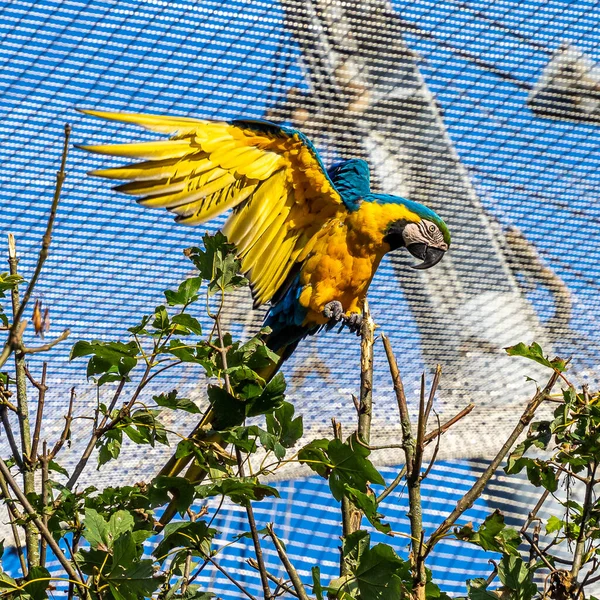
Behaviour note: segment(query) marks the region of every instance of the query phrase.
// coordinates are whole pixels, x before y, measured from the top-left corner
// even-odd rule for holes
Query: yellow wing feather
[[[176,214],[176,221],[196,226],[229,209],[234,209],[224,228],[224,233],[238,246],[243,270],[249,274],[257,304],[267,302],[284,282],[295,261],[306,259],[316,234],[326,222],[345,208],[340,197],[312,152],[298,135],[250,124],[206,121],[191,118],[82,110],[87,114],[115,121],[135,124],[151,131],[172,136],[167,140],[81,147],[91,152],[137,159],[141,161],[123,166],[92,171],[93,175],[125,182],[116,187],[118,191],[137,196],[140,204],[153,208],[164,208]]]

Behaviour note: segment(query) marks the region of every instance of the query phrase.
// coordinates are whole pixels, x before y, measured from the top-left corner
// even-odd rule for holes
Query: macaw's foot
[[[344,318],[344,311],[341,302],[337,301],[331,301],[325,305],[322,313],[324,317],[328,319],[332,325],[332,326]]]
[[[351,332],[359,334],[362,323],[362,314],[358,313],[353,313],[349,316],[345,315],[342,304],[338,301],[331,301],[325,305],[323,312],[323,316],[329,320],[326,326],[328,330],[332,329],[336,325],[341,322],[341,329],[346,326]]]
[[[355,333],[360,336],[363,318],[361,313],[351,313],[351,315],[347,317],[344,317],[345,324],[351,332]]]

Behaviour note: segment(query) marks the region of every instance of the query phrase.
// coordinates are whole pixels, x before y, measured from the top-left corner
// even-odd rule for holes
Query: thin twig
[[[552,572],[556,570],[555,568],[548,560],[533,538],[526,532],[522,532],[522,534],[535,552],[544,563],[548,569]]]
[[[266,568],[253,510],[250,500],[244,503],[246,511],[257,561],[265,600],[270,600],[271,596],[271,592],[266,572]],[[224,374],[224,382],[226,391],[231,395],[232,391],[228,374],[227,350],[224,345],[220,322],[220,311],[214,316],[215,324],[220,344],[219,348]],[[236,446],[235,451],[239,472],[239,476],[244,477],[244,471],[243,462],[240,449]]]
[[[468,405],[453,417],[447,421],[435,430],[429,433],[424,436],[424,442],[426,445],[435,439],[439,436],[443,434],[449,429],[457,422],[469,414],[475,408],[475,404],[472,403]]]
[[[267,571],[267,576],[269,580],[275,583],[280,587],[287,593],[295,597],[299,597],[296,591],[286,585],[282,578],[278,578],[271,573]],[[250,566],[256,570],[260,570],[258,564],[254,559],[251,558],[246,561]]]
[[[555,371],[542,391],[538,390],[523,412],[516,426],[495,457],[469,491],[465,493],[449,516],[442,522],[430,537],[425,549],[425,555],[429,554],[433,548],[445,535],[456,521],[475,501],[481,494],[498,467],[510,450],[519,436],[531,421],[536,411],[551,391],[559,377],[559,372]]]
[[[427,423],[426,418],[425,395],[425,385],[426,387],[425,373],[423,373],[421,377],[419,400],[419,408],[417,424],[417,435],[415,447],[414,462],[414,477],[421,478],[421,470],[425,445],[424,443],[424,439]]]
[[[573,556],[573,563],[571,571],[572,580],[576,581],[582,565],[586,542],[586,526],[594,503],[593,494],[594,482],[597,466],[596,462],[587,466],[588,474],[588,482],[586,486],[584,501],[583,500],[581,521],[579,524],[579,531]]]
[[[435,440],[436,443],[433,452],[432,456],[427,467],[420,477],[421,481],[427,478],[433,467],[435,463],[439,450],[441,442],[441,435],[438,435]],[[438,413],[434,411],[438,424],[438,430],[440,430],[441,426]]]
[[[42,510],[43,510],[42,517],[43,523],[47,528],[48,520],[48,515],[46,511],[48,506],[49,494],[49,462],[50,458],[48,454],[47,446],[47,442],[43,441],[43,452],[40,460],[42,473],[41,480],[41,490]],[[40,544],[40,566],[45,566],[47,546],[46,539],[42,536]]]
[[[309,598],[302,582],[296,570],[290,561],[283,545],[273,530],[273,524],[269,524],[265,527],[274,544],[280,559],[286,570],[297,594],[300,600],[309,600]]]
[[[10,524],[20,564],[23,577],[27,577],[28,571],[27,566],[17,526],[16,527],[15,520],[21,515],[14,505],[14,501],[11,497],[4,477],[0,474],[0,490],[8,511],[10,519]]]
[[[36,353],[45,352],[49,350],[58,344],[66,339],[70,334],[70,329],[65,329],[62,334],[55,339],[43,345],[37,347],[31,348],[24,346],[21,347],[19,351],[23,354],[32,354]]]
[[[104,417],[97,427],[95,427],[88,443],[71,476],[66,485],[69,490],[72,490],[79,477],[83,471],[93,451],[98,440],[107,430],[106,426],[111,413],[117,402],[126,383],[126,379],[124,376],[120,381],[113,397]],[[150,367],[146,367],[146,375]]]
[[[74,402],[76,395],[75,387],[71,387],[71,391],[69,405],[67,413],[65,417],[65,425],[59,439],[56,443],[49,455],[50,459],[54,459],[65,443],[69,437],[71,424],[73,420],[73,412]]]
[[[71,126],[66,124],[64,130],[64,141],[60,168],[56,176],[56,185],[46,228],[36,266],[25,292],[18,310],[14,315],[8,338],[0,355],[0,366],[1,368],[20,341],[21,336],[19,336],[20,322],[48,255],[52,237],[52,233],[63,184],[66,177],[65,167],[68,154]],[[14,238],[9,233],[9,261],[16,258],[14,247]]]
[[[425,412],[425,422],[427,423],[432,409],[433,407],[435,394],[437,390],[441,376],[442,372],[442,366],[438,364],[435,369],[434,378],[432,383],[428,400]]]
[[[386,497],[390,495],[401,482],[404,477],[405,477],[406,473],[406,464],[400,471],[393,481],[390,484],[376,499],[377,504],[381,503]]]
[[[422,506],[420,488],[420,467],[424,445],[425,427],[424,378],[422,379],[417,440],[413,437],[407,402],[402,381],[395,356],[388,338],[382,334],[382,340],[384,345],[399,409],[406,462],[406,479],[408,488],[409,504],[409,516],[411,532],[411,567],[413,579],[413,596],[420,600],[425,600],[426,573],[424,560],[425,556],[423,543],[422,512]]]
[[[47,366],[47,362],[43,362],[41,382],[37,383],[25,365],[25,373],[30,381],[38,391],[38,403],[34,431],[32,440],[31,453],[28,460],[33,464],[37,461],[37,452],[43,417],[43,413],[47,388],[46,384]]]
[[[14,353],[16,394],[17,398],[18,420],[21,446],[23,489],[26,495],[35,494],[35,482],[33,468],[33,464],[31,460],[31,434],[28,403],[26,367],[23,354],[18,351]],[[29,570],[39,564],[38,536],[32,523],[28,521],[24,524],[27,553],[27,559]],[[17,275],[18,258],[14,239],[11,235],[9,245],[10,249],[8,262],[11,275]],[[13,349],[19,348],[22,344],[22,334],[23,330],[17,322],[17,327],[12,327],[9,336],[9,341]],[[22,305],[18,286],[14,286],[11,291],[13,315],[22,314]],[[18,321],[17,315],[14,320]]]
[[[19,486],[12,476],[5,462],[0,457],[0,472],[27,514],[45,539],[64,569],[68,576],[76,582],[83,597],[90,597],[78,575],[61,549],[54,539],[51,533],[37,514],[25,495],[21,490]]]
[[[0,408],[0,417],[12,454],[14,460],[16,465],[19,470],[23,469],[23,464],[21,455],[17,445],[9,418],[8,411],[6,405],[2,405]]]
[[[220,566],[215,560],[210,557],[207,557],[207,560],[212,564],[230,581],[241,591],[249,598],[252,600],[258,600],[252,595],[243,587]]]
[[[372,418],[373,390],[373,364],[374,356],[373,352],[374,340],[374,333],[376,326],[371,316],[367,300],[365,299],[363,309],[363,318],[361,328],[361,381],[359,405],[358,418],[358,438],[366,444],[370,443],[371,422]]]

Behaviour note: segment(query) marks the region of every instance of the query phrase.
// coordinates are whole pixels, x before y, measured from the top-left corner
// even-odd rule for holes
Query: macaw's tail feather
[[[189,465],[184,476],[186,480],[195,485],[201,484],[208,474],[206,468],[196,463],[191,455],[180,457],[173,455],[156,476],[177,477]],[[285,361],[291,356],[299,341],[276,348],[271,347],[269,336],[265,336],[265,342],[274,352],[280,356],[279,360],[262,369],[258,373],[267,383],[274,377]],[[205,431],[210,430],[214,415],[212,408],[208,408],[200,421],[189,435],[187,439],[196,440],[205,439]],[[168,523],[169,523],[178,511],[177,506],[180,492],[174,488],[170,490],[173,497],[163,513],[156,528],[159,532]],[[227,447],[220,439],[214,439],[211,441],[223,450]]]

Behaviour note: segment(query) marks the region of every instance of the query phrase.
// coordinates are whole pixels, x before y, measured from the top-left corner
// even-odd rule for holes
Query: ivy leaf
[[[153,399],[158,406],[175,410],[182,410],[189,413],[196,414],[200,412],[199,408],[192,400],[185,398],[178,398],[178,390],[173,390],[168,393],[162,393],[153,397]]]
[[[506,352],[511,356],[521,356],[532,360],[538,363],[557,371],[562,372],[566,370],[566,363],[563,359],[557,358],[551,360],[544,356],[541,346],[538,343],[534,342],[529,346],[522,342],[513,346],[505,348]]]

